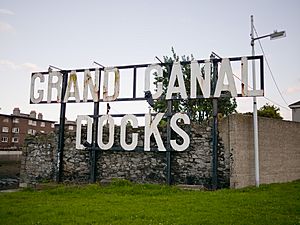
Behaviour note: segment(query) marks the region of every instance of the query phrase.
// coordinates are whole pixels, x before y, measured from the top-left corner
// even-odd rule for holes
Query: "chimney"
[[[43,114],[41,113],[38,114],[38,119],[41,120],[43,120]]]
[[[32,110],[30,113],[30,117],[32,118],[36,118],[36,111]]]
[[[13,115],[15,115],[19,116],[20,114],[20,109],[18,108],[14,108],[13,111]]]

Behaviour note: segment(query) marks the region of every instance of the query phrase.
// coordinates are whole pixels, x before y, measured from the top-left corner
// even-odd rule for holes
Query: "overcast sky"
[[[192,55],[197,59],[208,59],[212,51],[223,57],[244,56],[251,55],[250,38],[250,14],[254,15],[255,27],[260,35],[270,34],[274,30],[286,30],[287,34],[286,38],[272,41],[265,39],[261,41],[275,79],[282,94],[287,103],[291,104],[300,100],[300,75],[299,71],[300,33],[300,1],[295,0],[277,1],[228,1],[160,1],[156,0],[120,1],[78,1],[70,0],[32,1],[0,0],[0,104],[0,114],[11,114],[14,107],[19,107],[23,113],[27,113],[31,110],[44,113],[44,118],[58,121],[59,115],[59,104],[43,105],[29,105],[31,72],[42,71],[47,71],[49,64],[65,69],[88,68],[97,66],[92,61],[96,61],[106,66],[149,63],[157,62],[155,56],[162,58],[166,55],[171,55],[171,47],[174,47],[178,55]],[[265,97],[258,98],[258,108],[268,102],[272,104],[276,103],[285,119],[291,119],[291,112],[277,90],[266,65],[265,67]],[[92,104],[67,104],[67,117],[74,120],[78,114],[93,114]],[[127,104],[112,104],[112,113],[147,111],[147,104],[125,103]],[[238,98],[238,112],[252,111],[252,98]],[[263,54],[257,41],[255,47],[257,55]],[[101,105],[101,112],[105,112],[105,105]]]

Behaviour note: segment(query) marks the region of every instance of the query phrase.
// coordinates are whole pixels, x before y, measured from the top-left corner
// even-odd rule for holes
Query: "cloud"
[[[4,67],[6,67],[10,69],[16,70],[17,68],[17,64],[14,63],[14,62],[7,60],[0,60],[0,65]]]
[[[3,22],[0,21],[0,32],[14,32],[15,30],[10,24]]]
[[[0,9],[0,14],[9,15],[15,15],[15,13],[10,10],[6,9]]]
[[[8,69],[13,70],[22,70],[33,71],[37,71],[41,70],[40,67],[33,63],[27,62],[26,63],[18,64],[12,61],[6,60],[0,60],[0,66],[2,66]]]
[[[290,87],[285,91],[289,94],[299,93],[298,92],[300,93],[300,86],[292,86],[294,87]]]
[[[21,67],[25,68],[26,70],[33,71],[37,71],[41,70],[36,64],[30,63],[29,62],[21,64]]]

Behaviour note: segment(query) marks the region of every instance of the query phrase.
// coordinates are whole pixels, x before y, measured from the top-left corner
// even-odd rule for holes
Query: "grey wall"
[[[259,118],[259,142],[260,176],[261,183],[270,183],[285,182],[300,179],[300,123],[266,118]],[[237,188],[255,185],[254,172],[253,132],[252,117],[243,115],[232,115],[219,121],[218,168],[218,175],[219,187],[226,187]],[[96,177],[97,181],[104,181],[114,178],[122,178],[141,183],[166,183],[166,152],[131,152],[106,150],[99,153],[97,157],[97,172]],[[189,149],[183,152],[173,152],[171,161],[172,167],[171,171],[173,184],[196,184],[211,188],[211,150],[212,146],[211,133],[211,127],[206,124],[201,126],[193,124],[190,131],[191,143]],[[27,140],[27,146],[23,149],[21,169],[21,186],[47,180],[55,180],[57,157],[57,135],[38,135]],[[75,133],[66,133],[63,163],[63,182],[88,183],[90,178],[90,153],[86,150],[79,150],[75,148]],[[119,132],[115,131],[115,148],[119,139]],[[162,135],[164,138],[166,132],[162,129]],[[138,131],[142,137],[143,131],[142,129]],[[139,141],[139,146],[143,146],[143,142]]]
[[[296,122],[300,122],[300,108],[296,108],[292,109],[292,120]]]
[[[260,117],[258,121],[259,135],[259,150],[260,172],[260,182],[265,184],[270,183],[286,182],[300,179],[300,123]],[[231,158],[230,169],[230,186],[233,188],[238,188],[253,185],[255,185],[254,153],[253,146],[253,121],[252,116],[236,115],[232,115],[220,121],[220,134],[226,150],[230,151]]]

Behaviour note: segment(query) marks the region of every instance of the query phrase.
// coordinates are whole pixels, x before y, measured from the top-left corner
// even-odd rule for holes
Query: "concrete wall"
[[[270,183],[286,182],[300,179],[300,123],[288,121],[285,121],[261,117],[258,121],[259,129],[259,150],[260,172],[260,182],[265,184]],[[231,156],[230,171],[230,187],[237,188],[248,186],[255,185],[254,153],[253,146],[253,121],[252,116],[238,115],[232,115],[220,121],[219,131],[225,148],[229,151]]]

